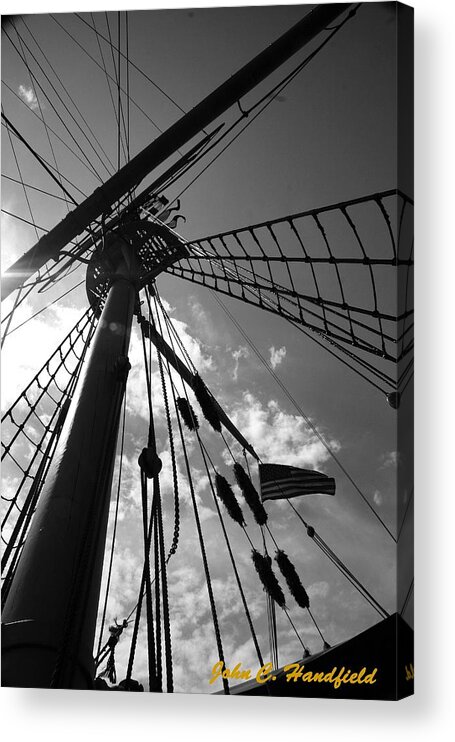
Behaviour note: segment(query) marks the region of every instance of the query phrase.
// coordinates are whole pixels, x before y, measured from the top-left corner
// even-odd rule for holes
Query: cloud
[[[170,347],[175,347],[176,356],[192,371],[191,363],[200,373],[215,370],[216,366],[211,355],[207,354],[205,345],[189,333],[188,326],[185,322],[175,319],[170,319],[175,330],[175,334],[170,337],[164,329],[165,325],[161,317],[161,322],[164,338]],[[142,342],[136,325],[132,330],[129,352],[129,359],[132,367],[129,376],[127,407],[129,412],[148,420],[149,414]],[[154,349],[152,355],[152,366],[151,385],[153,392],[153,407],[155,417],[164,419],[164,402],[161,390],[161,381]],[[172,375],[178,394],[182,394],[182,383],[178,375],[171,369]],[[175,336],[177,336],[184,350],[176,343]],[[169,307],[163,302],[167,311]],[[169,388],[167,393],[171,395]]]
[[[275,349],[274,345],[269,349],[270,355],[270,363],[273,369],[280,365],[286,355],[286,348],[287,347],[283,346],[279,349]]]
[[[383,468],[397,468],[399,461],[399,451],[392,451],[384,455],[383,460]]]
[[[248,358],[249,354],[248,349],[244,346],[239,346],[239,348],[231,353],[235,361],[235,366],[232,375],[234,381],[237,381],[238,377],[239,365],[240,359],[244,358]]]
[[[38,109],[39,105],[37,97],[32,87],[27,87],[21,84],[18,89],[18,93],[22,100],[28,105],[30,109],[34,111]]]
[[[233,421],[264,460],[323,470],[328,464],[329,454],[302,418],[288,410],[279,392],[256,386],[251,362],[241,364],[243,393],[230,380],[235,362],[234,381],[239,374],[239,363],[249,355],[247,348],[215,339],[216,346],[200,336],[200,326],[194,329],[175,317],[176,310],[166,304],[178,336]],[[220,681],[214,687],[208,684],[211,668],[218,659],[211,611],[194,514],[169,382],[168,393],[172,415],[180,500],[180,542],[167,567],[175,689],[181,691],[208,692],[222,689]],[[126,429],[118,523],[113,568],[104,635],[115,616],[120,621],[133,611],[132,618],[115,651],[118,679],[125,677],[144,557],[138,456],[147,439],[148,409],[142,346],[135,322],[129,354],[132,365],[128,386]],[[327,561],[286,504],[271,503],[269,523],[278,544],[288,552],[314,604],[314,615],[331,644],[371,625],[371,611],[336,571],[328,572]],[[232,668],[239,661],[243,667],[258,668],[258,661],[209,482],[194,435],[184,433],[221,633],[226,664]],[[357,524],[352,508],[347,508],[342,486],[337,485],[337,497],[295,503],[317,528],[338,554],[355,568],[360,546],[355,538],[341,542],[341,533]],[[264,660],[268,659],[266,597],[252,563],[247,535],[230,520],[222,506],[221,513]],[[166,555],[172,542],[174,527],[174,494],[170,451],[159,370],[152,350],[152,395],[158,450],[163,466],[160,478]],[[36,319],[24,327],[26,346],[30,341],[35,361],[46,358],[73,319],[69,310],[62,314],[49,310],[47,329]],[[292,619],[312,652],[321,650],[321,641],[307,614],[300,610],[283,584]],[[284,613],[277,614],[281,658],[298,658],[302,649]],[[147,638],[144,602],[132,677],[147,685]],[[209,428],[190,392],[189,396],[201,423],[201,434],[216,466],[223,465],[224,442]],[[32,374],[26,350],[12,343],[17,334],[11,336],[11,348],[19,363],[22,379],[7,379],[8,385],[22,387]],[[117,453],[102,593],[104,598],[112,532],[119,457]],[[379,585],[378,598],[393,584],[394,571],[377,564],[378,578],[370,581]],[[261,534],[236,487],[247,522],[249,537],[256,546],[261,545]],[[270,362],[281,363],[286,354],[286,347],[270,348]],[[334,450],[340,450],[340,443],[323,426],[321,430]],[[233,485],[232,458],[228,454],[225,459],[226,470],[222,469]],[[394,452],[376,461],[381,468],[394,463]],[[8,474],[8,492],[17,486],[12,474]],[[241,455],[241,448],[229,440],[236,457]],[[174,376],[178,394],[182,393],[182,383]],[[149,557],[154,578],[154,549]],[[152,484],[148,489],[148,506],[152,500]],[[190,366],[181,348],[177,353]],[[370,532],[363,535],[370,548]],[[252,466],[252,478],[257,478],[257,468]],[[36,349],[39,340],[46,347]]]
[[[189,305],[193,326],[197,328],[199,339],[215,347],[220,341],[220,327],[218,321],[215,325],[211,314],[207,312],[200,302],[192,295],[189,299]]]
[[[324,581],[316,582],[309,586],[307,591],[310,598],[314,598],[318,597],[325,598],[328,596],[330,588],[328,582]]]
[[[55,350],[58,345],[81,317],[82,313],[78,308],[61,306],[50,306],[46,313],[30,321],[19,330],[7,337],[5,347],[2,366],[3,375],[2,386],[2,403],[5,407],[9,405],[33,377],[36,372]],[[13,326],[29,318],[33,310],[33,305],[26,299],[15,312]]]
[[[329,454],[321,442],[307,426],[304,419],[298,415],[294,415],[283,410],[275,400],[271,400],[264,404],[250,392],[245,392],[240,405],[235,406],[231,416],[238,428],[255,449],[260,457],[271,462],[319,469],[328,458]],[[341,445],[335,440],[329,440],[332,449],[338,451]]]
[[[383,502],[383,497],[379,490],[376,490],[374,493],[373,499],[376,505],[381,506]]]

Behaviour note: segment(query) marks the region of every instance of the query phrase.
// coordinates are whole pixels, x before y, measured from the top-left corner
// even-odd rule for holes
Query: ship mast
[[[178,246],[169,239],[160,251],[154,244],[157,226],[145,235],[135,222],[120,226],[106,242],[101,261],[108,287],[106,296],[99,290],[94,312],[104,303],[96,332],[51,464],[37,510],[9,592],[3,613],[2,665],[4,686],[28,687],[92,688],[94,671],[92,656],[108,517],[110,493],[121,409],[129,367],[128,350],[133,316],[139,290],[168,265],[181,257]],[[348,7],[340,3],[319,6],[217,89],[122,168],[46,235],[8,270],[2,282],[3,299],[51,258],[58,259],[60,250],[152,171],[334,21]],[[89,268],[91,279],[95,273],[93,263]]]
[[[340,4],[328,4],[318,6],[262,52],[226,81],[151,143],[71,212],[64,219],[45,235],[4,273],[1,286],[3,300],[50,259],[58,259],[59,251],[80,234],[96,219],[110,210],[113,204],[141,182],[145,177],[221,115],[327,27],[339,16],[352,6]]]

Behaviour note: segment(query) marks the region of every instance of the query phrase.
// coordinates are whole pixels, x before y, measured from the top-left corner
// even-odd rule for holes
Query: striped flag
[[[261,489],[262,500],[291,498],[302,495],[317,494],[322,494],[335,495],[335,481],[334,479],[314,470],[308,470],[286,465],[272,464],[259,464],[259,474]]]

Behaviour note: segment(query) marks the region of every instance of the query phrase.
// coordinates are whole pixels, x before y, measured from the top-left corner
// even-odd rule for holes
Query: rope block
[[[142,451],[138,459],[138,464],[148,479],[152,479],[159,474],[162,468],[162,461],[158,456],[154,448],[150,447],[145,447]]]
[[[117,379],[122,382],[126,382],[129,372],[131,368],[131,365],[127,356],[119,356],[115,363],[114,369]]]

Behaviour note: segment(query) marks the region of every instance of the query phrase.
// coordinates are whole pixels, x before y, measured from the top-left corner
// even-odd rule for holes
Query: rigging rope
[[[55,304],[63,298],[82,285],[85,284],[85,280],[83,280],[78,283],[53,300],[45,306],[40,309],[21,323],[10,330],[9,331],[6,329],[3,335],[3,341],[5,340],[7,335],[10,335],[17,330],[32,320]],[[14,308],[10,316],[12,319]]]
[[[8,137],[16,166],[16,167],[23,190],[24,195],[29,212],[31,220],[34,226],[37,241],[39,238],[39,234],[35,224],[35,222],[31,206],[26,188],[23,179],[21,169],[19,164],[10,129],[7,127]],[[2,334],[1,345],[2,349],[9,330],[14,312],[20,302],[20,300],[23,289],[22,286],[18,291],[15,297],[13,307],[11,312],[9,315],[4,333]],[[2,112],[3,110],[3,104],[2,106]]]
[[[100,54],[102,65],[104,72],[109,94],[113,109],[117,127],[118,130],[119,126],[118,115],[117,111],[112,93],[110,81],[102,48],[97,34],[96,38],[98,47],[98,49]],[[95,28],[96,25],[94,15],[91,11],[90,16],[91,14],[92,23]],[[126,157],[125,152],[123,138],[122,140],[122,147],[125,158]]]
[[[179,540],[180,518],[180,509],[177,464],[169,403],[161,354],[157,351],[157,357],[160,376],[162,393],[164,402],[167,425],[173,480],[174,502],[174,530],[172,542],[166,562],[177,550]],[[150,295],[147,287],[145,290],[149,313],[149,321],[153,321],[152,310],[150,300]]]
[[[187,450],[179,415],[177,413],[177,419],[187,475],[198,537],[210,605],[219,659],[224,664],[224,654],[220,629],[216,605],[208,562],[200,519],[198,510],[196,497]],[[225,694],[229,694],[229,684],[227,678],[222,678],[223,682],[223,686]],[[170,368],[168,363],[168,370],[175,406],[176,406],[175,392],[170,372]],[[160,324],[159,314],[157,314],[158,323]]]
[[[120,495],[122,479],[123,457],[125,437],[126,405],[127,395],[125,390],[123,406],[123,411],[121,429],[119,466],[113,523],[113,529],[111,541],[105,593],[98,644],[97,656],[100,655],[105,622],[106,618],[107,607],[111,582],[115,548],[120,500]]]
[[[271,375],[293,405],[319,440],[360,496],[374,516],[380,523],[384,529],[395,542],[397,540],[388,527],[370,503],[360,488],[346,469],[330,445],[325,439],[308,416],[307,416],[276,373],[250,338],[218,296],[214,295],[214,297],[217,302],[234,324],[264,366]]]
[[[170,203],[175,203],[211,166],[279,95],[318,53],[332,38],[355,14],[359,6],[358,5],[348,13],[346,17],[336,28],[332,29],[332,33],[327,36],[315,50],[311,53],[292,71],[277,85],[265,95],[247,111],[243,111],[238,100],[238,102],[242,115],[220,136],[218,140],[207,149],[204,154],[208,152],[228,136],[232,130],[236,128],[239,123],[247,121],[242,129],[235,134],[232,138],[192,180],[178,194]],[[249,116],[258,106],[259,109],[254,116]],[[194,165],[201,158],[198,158],[191,164]]]
[[[34,79],[27,60],[23,47],[21,38],[17,30],[14,20],[13,21],[13,25],[16,31],[17,38],[22,52],[29,76],[30,82],[35,95],[41,119],[46,131],[46,135],[56,170],[58,171],[59,168],[55,152],[49,132],[49,127],[48,127],[44,117],[43,110],[38,92],[35,90]],[[69,206],[65,199],[67,206],[67,210],[69,213]],[[62,181],[61,176],[59,176],[60,183],[63,184]]]
[[[61,79],[57,73],[54,67],[46,56],[41,46],[36,39],[25,20],[23,16],[20,17],[22,21],[50,68],[62,87],[87,129],[90,136],[98,146],[104,157],[108,162],[111,167],[111,172],[114,172],[114,166],[100,141],[97,137],[92,128],[82,113],[79,107],[69,92],[68,87]],[[101,157],[97,155],[100,161],[109,174],[110,170],[106,165]],[[97,154],[93,144],[91,146],[96,155]],[[90,138],[86,136],[87,142]],[[72,117],[76,124],[74,117]]]
[[[176,107],[183,113],[187,112],[170,96],[160,87],[140,68],[130,59],[128,53],[124,54],[120,49],[120,44],[117,50],[109,37],[109,40],[104,36],[95,28],[95,23],[92,27],[82,16],[75,12],[75,16],[92,30],[97,36],[101,38],[107,43],[109,43],[113,50],[118,52],[127,62],[132,67],[138,72],[149,82]]]
[[[57,195],[33,185],[28,183],[24,183],[23,180],[19,180],[8,175],[2,172],[1,177],[6,179],[17,184],[21,184],[25,189],[30,189],[38,192],[48,196],[57,200],[59,200],[67,204],[69,203],[68,199]]]
[[[414,589],[414,578],[412,578],[410,585],[408,590],[402,607],[400,611],[400,615],[404,614],[406,610],[413,591]]]
[[[194,428],[196,434],[211,490],[220,523],[239,592],[260,665],[264,664],[261,652],[241,581],[230,542],[214,490],[211,475],[207,465],[206,456],[207,452],[199,436],[197,428]],[[186,453],[186,446],[184,440],[180,417],[177,411],[177,400],[175,387],[172,379],[169,361],[167,360],[167,369],[177,415],[177,420],[181,437],[182,445]],[[156,287],[154,295],[156,315],[161,335],[162,329],[160,315],[158,311],[158,304],[161,308],[161,303]],[[183,385],[184,392],[187,403],[189,404],[188,396],[186,390],[185,385]],[[175,356],[175,349],[172,337],[170,334],[171,345]],[[190,478],[189,463],[188,464],[187,473]],[[164,321],[167,323],[167,317],[163,314]],[[196,506],[196,499],[193,504]]]
[[[232,554],[217,498],[215,494],[215,488],[207,462],[207,458],[215,474],[217,494],[221,497],[231,516],[239,523],[244,520],[239,510],[238,518],[236,514],[239,507],[229,485],[225,482],[223,489],[227,487],[230,491],[228,502],[223,495],[223,491],[219,489],[219,479],[225,479],[219,475],[207,450],[200,437],[199,430],[194,428],[197,437],[213,498],[227,543],[229,553]],[[155,297],[160,306],[167,327],[173,350],[175,357],[175,351],[173,337],[173,334],[180,347],[185,349],[178,335],[175,331],[166,312],[162,306],[157,289],[155,287]],[[253,550],[253,554],[258,554],[244,525],[242,525],[243,531]],[[284,611],[293,629],[297,633],[300,643],[304,646],[300,637],[287,612]],[[272,622],[274,621],[274,607],[272,606],[271,610]],[[185,385],[183,385],[184,391],[188,404],[189,402]],[[237,572],[234,560],[232,555],[232,561],[236,575]],[[249,612],[245,601],[244,605],[248,618]],[[243,591],[239,582],[239,588],[243,596]],[[233,509],[235,503],[235,509],[231,512],[231,500]],[[159,319],[158,309],[158,305],[156,305],[157,315]],[[251,621],[251,630],[254,631]],[[275,656],[273,651],[271,656]]]
[[[64,84],[53,66],[49,60],[23,17],[21,17],[22,22],[41,53],[50,69],[57,79],[68,98],[88,130],[89,136],[84,130],[68,107],[28,45],[20,35],[16,27],[16,32],[22,43],[25,47],[36,64],[67,113],[88,144],[109,176],[112,171],[107,167],[103,159],[99,154],[94,145],[93,140],[98,145],[104,157],[110,162],[106,152],[70,94],[68,90],[68,86]],[[91,166],[93,173],[97,176],[102,183],[103,180],[68,128],[63,121],[49,97],[44,91],[42,86],[34,75],[35,82],[41,90],[49,103],[71,137],[87,161]],[[23,56],[20,55],[25,65],[28,66]]]
[[[367,216],[372,221],[371,205],[378,207],[381,221],[369,227],[373,238],[373,226],[377,232],[385,220],[390,235],[389,219],[383,201],[402,199],[402,213],[413,203],[399,192],[387,191],[378,194],[296,214],[185,243],[192,255],[168,268],[168,272],[280,315],[299,328],[303,327],[335,349],[346,356],[347,365],[385,393],[386,389],[376,384],[374,378],[396,388],[396,378],[382,370],[378,363],[397,362],[410,351],[412,344],[404,345],[405,335],[412,329],[410,325],[397,335],[397,328],[413,314],[406,308],[402,314],[395,315],[379,309],[379,294],[374,269],[382,276],[385,267],[407,266],[409,275],[413,255],[403,256],[405,245],[400,245],[400,256],[396,257],[395,241],[392,234],[390,255],[367,253],[350,210],[355,210],[359,222]],[[330,245],[328,229],[335,244],[345,222],[360,250],[358,256],[351,252],[340,256],[339,245],[335,253]],[[373,301],[371,307],[358,293],[359,273],[366,270],[371,282]],[[313,239],[313,249],[311,257],[305,245],[305,235],[315,225],[323,242]],[[341,266],[351,267],[354,272],[350,284],[341,280]],[[311,278],[313,290],[304,288],[305,268]],[[366,360],[365,354],[372,354],[377,359],[374,366]],[[321,284],[333,294],[325,296]],[[283,270],[287,273],[287,285],[283,283]],[[352,296],[348,304],[346,292],[348,288]],[[322,225],[321,216],[326,217],[326,227]],[[337,287],[342,300],[336,299]],[[301,290],[294,289],[298,281]]]
[[[73,204],[77,205],[77,203],[69,191],[61,184],[60,180],[56,177],[52,171],[51,167],[42,156],[37,153],[34,149],[19,132],[9,120],[2,110],[1,117],[5,120],[6,125],[25,146],[48,174],[67,196]],[[71,183],[59,172],[59,176],[68,182],[77,190],[80,190]],[[85,195],[81,190],[80,192],[85,196]]]
[[[91,168],[87,164],[65,141],[60,135],[31,108],[27,105],[26,101],[22,99],[6,81],[2,80],[1,82],[18,101],[27,108],[27,110],[37,118],[40,123],[44,126],[46,130],[52,133],[55,138],[59,140],[64,147],[79,161],[86,170],[93,174]],[[59,176],[61,171],[61,170],[56,163],[55,169]]]
[[[98,62],[77,40],[57,19],[53,14],[49,14],[49,16],[76,44],[100,69],[103,69],[101,65]],[[135,100],[130,96],[131,103],[137,108],[158,131],[162,133],[161,129]],[[109,74],[109,78],[115,83],[116,83],[115,79]],[[121,91],[126,94],[126,91],[121,87]]]
[[[161,497],[159,477],[157,472],[154,477],[153,481],[154,487],[154,501],[156,501],[155,521],[157,525],[155,528],[155,586],[157,598],[157,628],[159,625],[158,612],[159,598],[159,582],[158,575],[161,575],[161,590],[163,614],[163,620],[165,647],[166,671],[167,692],[173,692],[173,674],[172,659],[171,626],[170,622],[167,575]],[[156,443],[153,414],[150,419],[149,438],[149,445],[152,443],[156,456]],[[160,645],[157,631],[158,659],[160,655]],[[149,358],[149,374],[151,378],[151,364]],[[149,303],[149,321],[151,320],[150,307]],[[149,339],[150,353],[151,351],[151,340]],[[149,388],[151,393],[151,385]],[[159,571],[157,571],[159,565]]]
[[[319,535],[315,533],[314,529],[305,522],[300,514],[289,500],[287,500],[289,504],[306,527],[308,533],[319,547],[358,591],[367,602],[383,617],[387,617],[389,614],[374,598],[364,585],[360,582],[339,558],[335,554]],[[156,300],[159,303],[161,311],[166,322],[170,339],[174,336],[181,349],[185,352],[188,357],[188,361],[191,362],[188,355],[165,310],[161,302],[157,290],[155,290]],[[270,534],[274,541],[277,548],[279,548],[271,533]],[[244,454],[248,466],[248,460],[246,457],[246,451]]]
[[[155,589],[155,620],[156,642],[152,638],[153,634],[150,573],[147,566],[145,574],[147,605],[150,687],[161,691],[162,683],[161,638],[161,601],[164,631],[167,692],[173,692],[173,677],[171,635],[166,568],[164,534],[162,517],[159,472],[162,463],[157,458],[155,433],[154,429],[151,387],[151,357],[147,358],[144,327],[140,321],[141,329],[149,409],[148,449],[144,449],[143,454],[150,450],[156,463],[153,471],[148,472],[140,458],[143,507],[144,529],[146,524],[147,480],[146,475],[153,478],[153,499],[150,524],[154,523]],[[146,566],[148,562],[148,553],[149,545],[146,543]],[[131,657],[128,672],[131,677],[132,661]],[[135,626],[139,624],[139,614],[137,612]],[[154,641],[153,648],[153,659],[151,660],[152,650],[151,641]],[[140,315],[140,308],[137,304],[138,320]],[[154,673],[151,667],[152,662]]]
[[[50,98],[46,93],[43,87],[38,81],[35,75],[34,76],[35,84],[42,92],[53,111],[81,154],[85,159],[90,170],[95,177],[102,182],[102,178],[91,163],[88,157],[79,143],[52,102]],[[75,120],[68,108],[64,103],[51,82],[34,55],[30,51],[29,47],[23,42],[33,59],[62,104],[69,116],[75,121]],[[5,29],[6,35],[19,57],[27,68],[27,64],[18,48]],[[84,131],[83,135],[87,138]],[[81,127],[75,122],[79,128]]]
[[[16,481],[13,497],[2,495],[2,499],[9,503],[2,522],[2,530],[12,529],[2,560],[2,571],[8,568],[8,574],[11,579],[35,508],[46,472],[52,456],[87,349],[96,327],[95,316],[90,309],[82,317],[9,408],[2,417],[3,435],[2,441],[4,466],[4,477],[12,476]],[[31,447],[32,452],[24,457],[24,442]],[[7,564],[14,549],[13,563]],[[76,351],[79,341],[82,345],[81,352]],[[13,522],[15,509],[18,514]],[[65,384],[59,377],[66,378]],[[70,361],[73,367],[66,367]],[[13,475],[9,472],[13,465]],[[49,403],[52,409],[49,415]]]

